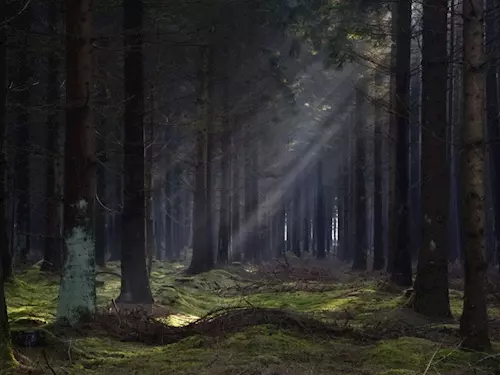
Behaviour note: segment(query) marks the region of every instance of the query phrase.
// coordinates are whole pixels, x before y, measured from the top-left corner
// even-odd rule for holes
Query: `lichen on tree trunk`
[[[57,314],[58,320],[65,320],[71,325],[75,325],[80,321],[95,314],[96,308],[95,269],[95,245],[92,232],[90,226],[76,226],[69,234],[65,236],[65,242],[67,258],[64,265],[63,274],[59,295],[59,301]],[[87,208],[87,202],[82,200],[76,205],[80,215],[85,215]]]

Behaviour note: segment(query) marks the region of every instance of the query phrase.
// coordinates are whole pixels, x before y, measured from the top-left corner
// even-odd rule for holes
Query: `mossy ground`
[[[48,344],[42,349],[17,349],[18,358],[28,366],[42,369],[40,373],[51,373],[47,363],[59,374],[222,374],[298,374],[450,374],[475,369],[489,373],[500,367],[500,362],[495,355],[479,353],[466,353],[457,349],[459,340],[456,334],[457,322],[430,322],[402,307],[405,301],[401,290],[387,287],[380,274],[353,274],[339,264],[329,264],[328,272],[322,272],[317,265],[308,265],[296,272],[270,272],[276,265],[270,266],[265,270],[242,266],[232,266],[193,277],[184,276],[184,264],[155,263],[151,283],[156,302],[154,313],[156,317],[174,325],[184,325],[215,309],[238,306],[280,308],[311,314],[319,319],[351,325],[365,331],[371,336],[379,334],[385,335],[383,340],[361,342],[346,338],[328,338],[284,330],[272,325],[255,326],[224,337],[210,337],[192,336],[173,344],[157,347],[119,341],[103,336],[69,335],[62,340],[47,332]],[[59,278],[42,274],[35,265],[17,274],[16,281],[7,286],[7,302],[13,330],[24,329],[27,321],[37,320],[49,323],[54,320]],[[110,263],[103,273],[99,273],[98,302],[101,308],[112,308],[111,300],[119,294],[120,280],[115,274],[120,270],[117,264]],[[458,318],[461,307],[461,291],[452,289],[450,296],[454,316]],[[492,304],[490,312],[491,318],[500,317],[500,309]]]

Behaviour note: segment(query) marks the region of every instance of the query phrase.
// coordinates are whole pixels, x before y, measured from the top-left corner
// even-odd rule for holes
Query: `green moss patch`
[[[260,317],[256,326],[241,325],[237,330],[227,329],[226,334],[216,335],[195,334],[169,345],[153,346],[115,340],[105,332],[89,337],[67,333],[55,335],[47,330],[47,344],[39,348],[16,348],[23,364],[29,358],[29,366],[42,369],[48,374],[47,360],[57,373],[78,374],[222,374],[288,375],[329,374],[362,374],[397,375],[423,374],[428,366],[427,374],[450,373],[473,366],[487,372],[500,367],[495,356],[477,353],[466,353],[457,349],[458,339],[451,331],[458,329],[457,321],[439,324],[427,320],[402,307],[406,299],[399,290],[379,288],[380,276],[366,275],[362,278],[339,269],[338,276],[303,279],[290,276],[273,278],[256,268],[237,265],[194,276],[186,276],[184,264],[154,262],[151,285],[156,304],[154,310],[155,318],[162,323],[177,327],[185,326],[212,311],[232,307],[279,309],[308,315],[330,324],[336,322],[341,328],[345,323],[370,336],[389,334],[381,341],[353,339],[348,335],[334,337],[309,329],[276,324],[266,324],[266,318]],[[7,301],[12,327],[16,332],[33,329],[43,329],[54,320],[60,278],[41,273],[36,266],[17,273],[14,282],[6,286]],[[98,303],[101,309],[113,309],[112,300],[118,296],[120,289],[119,264],[110,262],[105,269],[99,270]],[[462,306],[462,292],[451,289],[450,294],[452,313],[458,319]],[[500,316],[500,308],[491,305],[490,316]],[[229,321],[222,328],[240,324]],[[494,343],[494,348],[498,349],[500,344]],[[424,338],[410,337],[416,335]]]

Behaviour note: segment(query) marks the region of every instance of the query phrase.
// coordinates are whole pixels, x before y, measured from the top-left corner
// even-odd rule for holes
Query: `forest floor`
[[[332,262],[298,261],[291,260],[285,263],[275,262],[259,267],[235,265],[192,277],[184,275],[185,265],[179,263],[155,262],[151,277],[151,285],[155,300],[152,319],[140,314],[117,314],[113,299],[118,296],[120,287],[119,266],[113,263],[98,272],[98,299],[100,313],[96,321],[70,331],[52,327],[57,301],[58,277],[42,274],[36,265],[17,273],[15,281],[7,286],[7,301],[17,356],[24,365],[37,369],[40,374],[121,374],[238,375],[407,374],[496,374],[500,366],[500,341],[500,287],[497,282],[490,282],[490,326],[495,353],[472,353],[459,350],[458,321],[462,305],[461,283],[458,278],[450,281],[451,308],[455,319],[446,322],[432,321],[415,314],[403,306],[407,299],[403,290],[390,285],[381,273],[353,273],[345,265]],[[31,337],[35,347],[24,348]]]

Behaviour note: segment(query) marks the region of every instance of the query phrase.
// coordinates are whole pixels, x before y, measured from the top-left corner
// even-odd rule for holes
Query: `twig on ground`
[[[118,319],[119,324],[121,327],[121,322],[120,313],[119,309],[114,299],[112,299],[112,303],[115,309]]]
[[[42,349],[42,354],[47,366],[52,373],[53,375],[57,375],[55,371],[50,364],[47,357],[45,349],[43,351]]]

